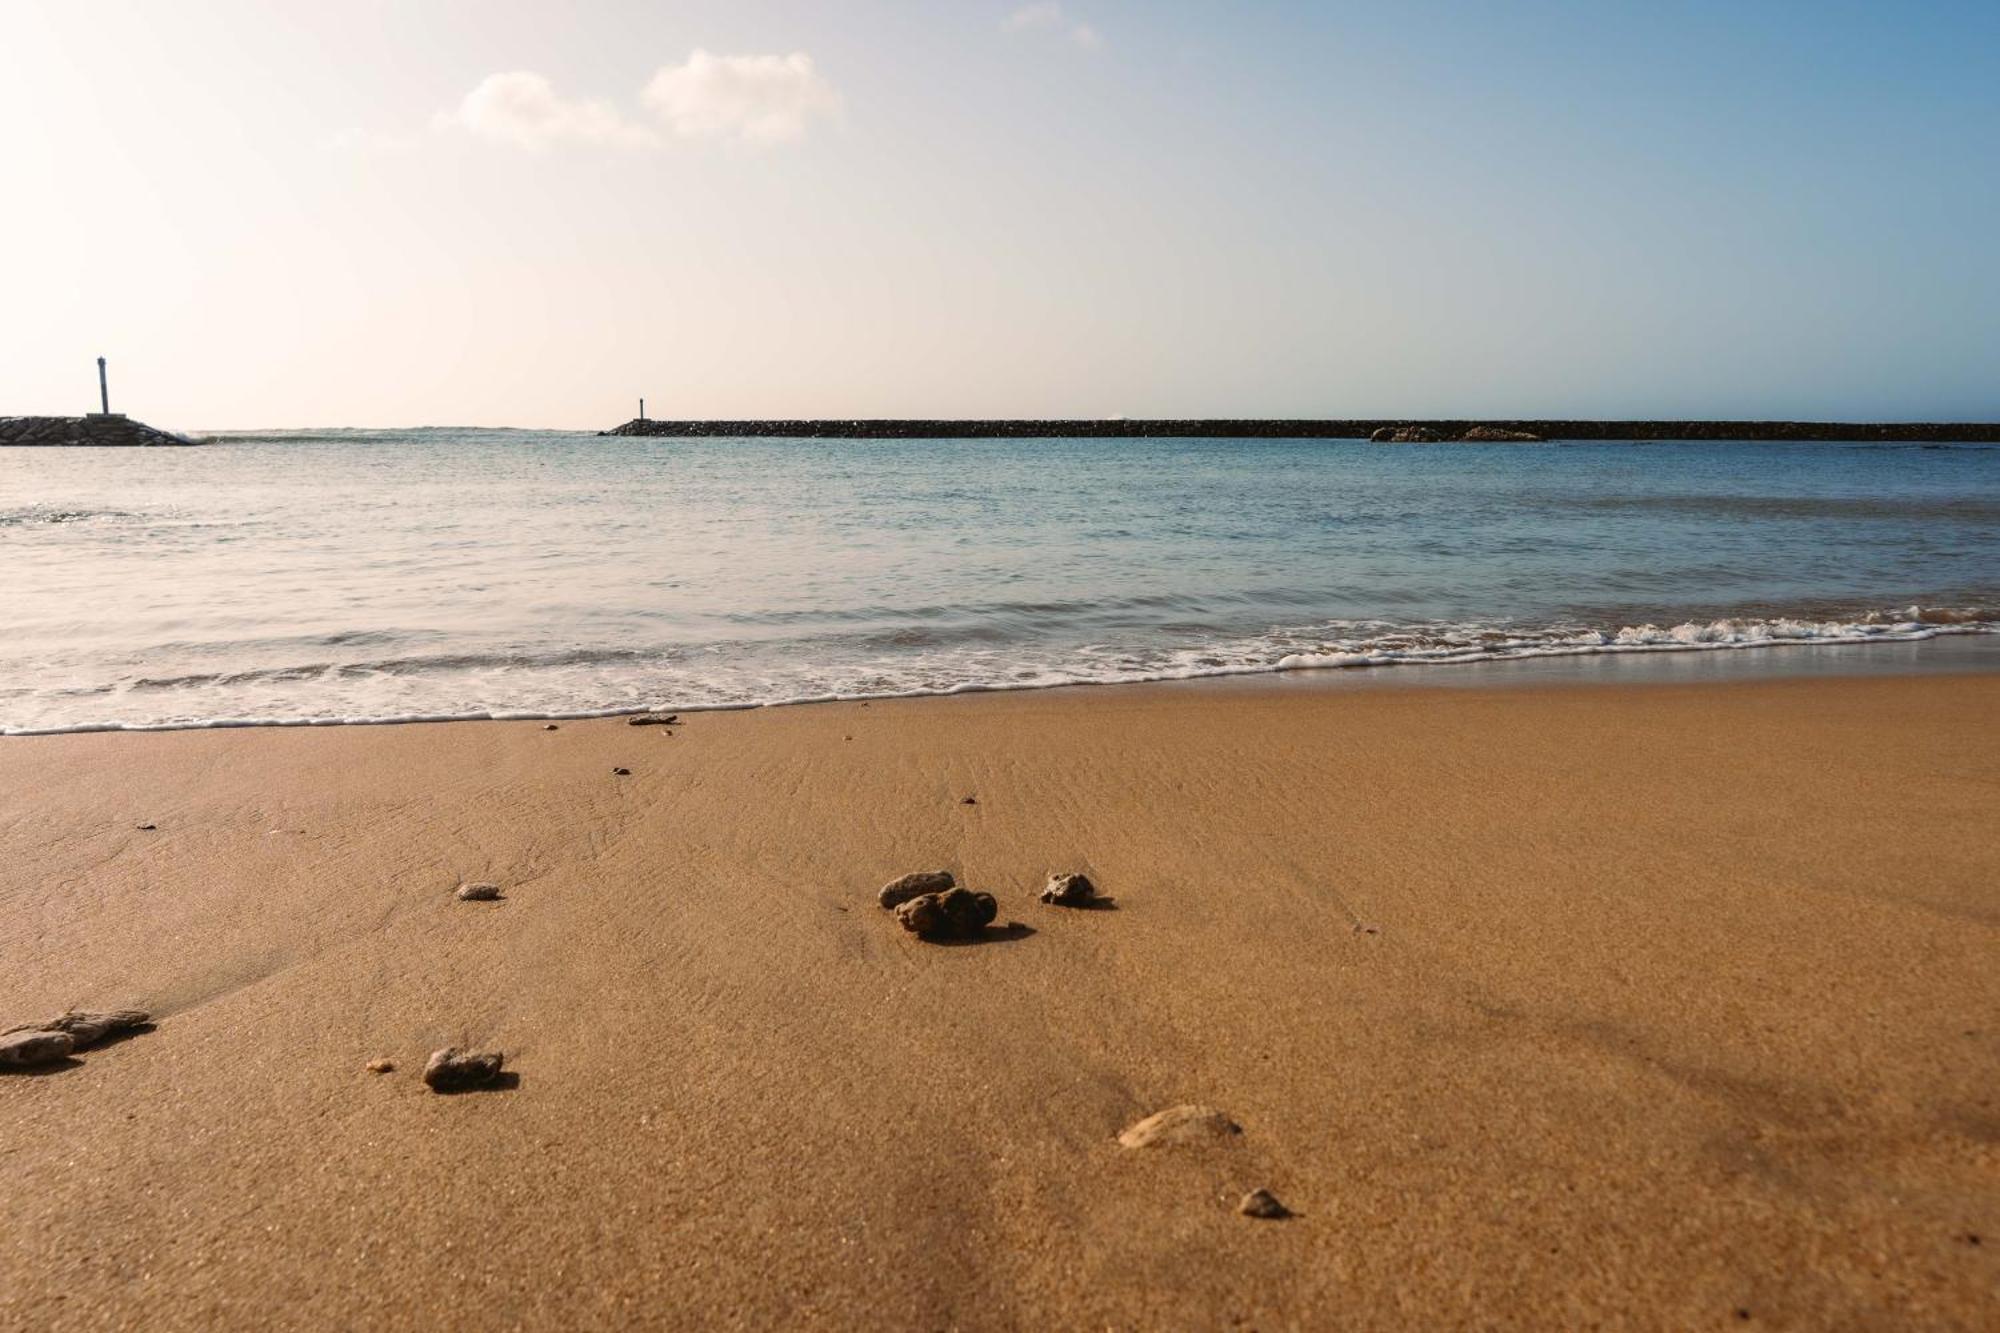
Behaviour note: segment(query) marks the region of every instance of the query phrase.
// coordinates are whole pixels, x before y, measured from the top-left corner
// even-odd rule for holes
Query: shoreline
[[[1000,685],[966,684],[942,690],[808,696],[763,702],[622,704],[590,709],[547,711],[487,710],[461,713],[375,717],[233,718],[150,724],[99,723],[47,728],[0,729],[0,742],[17,738],[118,733],[149,734],[188,731],[360,727],[472,723],[589,721],[659,713],[710,714],[864,702],[1155,687],[1379,688],[1453,686],[1512,688],[1541,686],[1682,684],[1821,676],[1869,676],[2000,671],[2000,630],[1938,625],[1920,637],[1663,645],[1591,646],[1502,657],[1388,661],[1342,665],[1274,665],[1112,680]],[[1814,650],[1809,657],[1767,650]],[[1463,668],[1436,674],[1415,668]]]
[[[1987,672],[1523,689],[1146,688],[998,693],[695,714],[670,729],[620,721],[251,729],[24,737],[0,751],[0,911],[0,1027],[70,1006],[151,1009],[158,1025],[42,1076],[0,1075],[10,1188],[0,1198],[0,1323],[39,1327],[908,1324],[967,1327],[1708,1325],[1981,1327],[2000,1271],[1999,1129],[1989,1076],[2000,1036],[2000,851],[1977,835],[2000,781],[2000,677]],[[873,900],[884,880],[939,865],[998,897],[1005,930],[958,948],[908,937]],[[1218,1106],[1244,1131],[1229,1142],[1128,1152],[1118,1132],[1168,1105]],[[517,1081],[493,1093],[437,1097],[415,1075],[443,1044],[502,1049]],[[1073,912],[1034,901],[1043,876],[1085,871],[1115,903]],[[1266,1187],[1298,1215],[1262,1223],[1234,1207]],[[497,882],[499,902],[457,902],[456,884]]]

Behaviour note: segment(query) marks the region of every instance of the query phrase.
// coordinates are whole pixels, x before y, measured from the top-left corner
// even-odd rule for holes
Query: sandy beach
[[[1991,1328],[2000,1309],[2000,674],[1695,685],[1407,689],[1123,687],[685,715],[672,729],[605,720],[91,734],[0,741],[0,1028],[73,1006],[149,1008],[158,1026],[43,1073],[0,1076],[0,1324],[10,1328],[207,1327]],[[1001,928],[973,945],[922,943],[873,902],[885,879],[939,866],[999,898]],[[1229,1141],[1127,1151],[1118,1131],[1180,1102],[1220,1107],[1244,1130]],[[510,1086],[447,1098],[418,1081],[427,1053],[450,1042],[504,1050]],[[1081,912],[1034,901],[1049,872],[1087,872],[1114,904]],[[1252,1221],[1235,1202],[1262,1186],[1298,1216]],[[464,881],[499,883],[500,902],[458,902]]]

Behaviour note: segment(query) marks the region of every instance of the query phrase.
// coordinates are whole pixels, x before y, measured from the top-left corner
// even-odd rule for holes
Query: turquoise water
[[[0,450],[0,586],[8,632],[0,641],[0,727],[14,731],[100,726],[576,713],[1367,665],[1443,664],[1544,654],[1781,649],[2000,629],[2000,448],[1756,443],[1385,446],[1353,441],[1205,440],[839,441],[622,439],[540,432],[431,430],[228,435],[191,450]]]

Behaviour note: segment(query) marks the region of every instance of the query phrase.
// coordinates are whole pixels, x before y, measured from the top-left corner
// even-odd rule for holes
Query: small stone
[[[639,714],[628,718],[628,726],[670,726],[679,722],[677,714],[672,715],[660,714]]]
[[[158,828],[154,822],[142,822],[135,825],[136,830],[141,831],[154,831]]]
[[[365,1067],[367,1071],[378,1075],[392,1072],[396,1067],[393,1060],[385,1057],[372,1060],[367,1063]]]
[[[1355,934],[1374,936],[1381,934],[1381,926],[1371,923],[1357,923],[1353,928]]]
[[[35,1029],[18,1029],[0,1036],[0,1066],[30,1067],[58,1062],[70,1056],[76,1048],[75,1038],[67,1032]]]
[[[558,724],[552,723],[544,725],[543,730],[548,731],[554,731],[559,729]]]
[[[1152,1114],[1130,1126],[1118,1136],[1119,1146],[1130,1149],[1178,1145],[1227,1139],[1242,1134],[1241,1127],[1219,1110],[1201,1105],[1182,1104]]]
[[[1086,876],[1076,873],[1062,873],[1051,876],[1039,897],[1041,902],[1072,907],[1086,905],[1096,898],[1096,888]]]
[[[622,776],[629,776],[631,772],[630,768],[622,767],[614,767],[611,771],[613,775]]]
[[[505,1056],[498,1052],[460,1052],[456,1047],[447,1047],[434,1052],[429,1058],[422,1076],[423,1082],[436,1092],[455,1092],[491,1083],[501,1071]]]
[[[1272,1220],[1283,1219],[1292,1216],[1291,1211],[1284,1205],[1267,1189],[1257,1188],[1244,1195],[1238,1205],[1237,1211],[1246,1216],[1259,1219]]]
[[[960,803],[964,805],[973,805],[977,804],[976,798],[969,795],[962,798]]]
[[[948,869],[930,872],[911,872],[889,882],[878,891],[878,904],[885,909],[892,909],[920,895],[942,893],[951,889],[957,881]]]
[[[500,888],[496,883],[467,883],[457,889],[456,898],[462,901],[495,901],[501,898]]]

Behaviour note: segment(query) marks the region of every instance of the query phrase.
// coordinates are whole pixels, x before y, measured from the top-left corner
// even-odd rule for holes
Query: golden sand
[[[42,1075],[0,1075],[0,1326],[52,1327],[1559,1327],[1994,1328],[2000,1303],[2000,675],[1640,688],[1478,689],[1119,688],[688,715],[674,729],[598,721],[82,735],[0,741],[0,1028],[73,1006],[151,1008],[159,1025]],[[984,943],[932,945],[900,932],[873,892],[898,873],[940,867],[999,898],[1001,924]],[[429,1052],[451,1045],[504,1050],[512,1086],[447,1098],[419,1082]],[[1177,1103],[1216,1108],[1243,1131],[1132,1151],[1119,1131]],[[1083,912],[1034,900],[1051,871],[1084,871],[1116,904]],[[1297,1216],[1263,1221],[1236,1211],[1260,1187]],[[499,884],[500,901],[459,901],[471,882]]]

